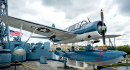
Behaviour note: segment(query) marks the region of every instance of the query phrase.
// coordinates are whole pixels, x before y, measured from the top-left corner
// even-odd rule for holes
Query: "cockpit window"
[[[81,23],[82,23],[81,27],[82,26],[89,23],[86,21],[82,21]]]
[[[75,29],[81,28],[80,27],[81,23],[77,23],[75,27]]]
[[[71,31],[76,30],[82,27],[84,25],[89,23],[87,21],[83,21],[81,22],[80,22],[70,26],[71,27],[66,28],[65,30],[70,32]]]

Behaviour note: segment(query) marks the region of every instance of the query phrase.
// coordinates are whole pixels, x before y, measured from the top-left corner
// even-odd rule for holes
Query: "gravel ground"
[[[35,70],[35,69],[39,69],[39,70],[78,70],[73,68],[68,68],[68,69],[65,69],[63,68],[64,64],[61,62],[50,60],[47,61],[47,64],[40,64],[40,62],[39,61],[26,61],[26,62],[23,62],[23,64],[25,64],[25,66],[24,65],[17,65],[16,70]],[[15,69],[15,66],[13,65],[10,68],[3,68],[3,69],[0,69],[0,70],[14,70]],[[27,66],[33,67],[32,68],[35,68],[35,69],[32,69],[28,67]],[[28,65],[26,66],[26,65]]]

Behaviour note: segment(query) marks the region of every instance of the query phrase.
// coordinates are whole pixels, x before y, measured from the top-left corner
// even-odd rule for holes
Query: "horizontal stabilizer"
[[[105,35],[106,38],[112,38],[121,36],[123,35]]]

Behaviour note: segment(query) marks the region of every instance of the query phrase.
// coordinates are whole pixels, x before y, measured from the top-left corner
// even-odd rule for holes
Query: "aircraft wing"
[[[106,38],[112,38],[121,36],[123,35],[105,35]]]
[[[9,16],[2,16],[2,21],[9,26],[16,28],[19,28],[20,30],[21,25],[23,25],[22,29],[30,32],[34,32],[32,31],[36,29],[35,33],[41,35],[48,37],[52,37],[50,36],[55,35],[55,38],[59,40],[62,40],[72,38],[76,36],[76,34],[70,33],[66,31],[52,27],[47,26],[45,25],[39,24],[24,20],[17,18],[16,18]]]

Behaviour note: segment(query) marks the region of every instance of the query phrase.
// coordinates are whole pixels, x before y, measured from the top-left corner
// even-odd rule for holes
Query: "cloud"
[[[116,14],[115,14],[111,17],[109,18],[112,19],[116,17],[118,15]]]
[[[130,16],[130,1],[128,0],[107,0],[70,0],[32,0],[34,1],[30,0],[25,1],[21,0],[10,0],[8,1],[9,11],[9,15],[15,17],[19,18],[33,22],[45,25],[50,26],[54,23],[56,27],[56,28],[63,29],[67,28],[68,27],[73,24],[74,24],[83,20],[87,20],[87,18],[88,16],[91,22],[98,20],[101,20],[100,13],[100,9],[103,9],[104,13],[104,21],[107,26],[107,34],[115,34],[120,35],[127,34],[127,35],[116,38],[118,41],[117,40],[117,45],[129,44],[130,43],[125,41],[128,41],[130,38],[130,29],[129,31],[130,23],[129,24]],[[30,33],[31,32],[23,31],[24,35],[22,39],[24,42],[29,37]],[[29,42],[37,42],[41,39],[30,39]],[[102,39],[101,42],[100,41],[99,45],[102,45]],[[42,41],[47,41],[45,40],[44,40]],[[123,39],[121,40],[118,39]],[[110,19],[111,18],[113,19]],[[19,32],[19,29],[18,30]]]
[[[115,13],[113,17],[116,17],[118,15],[116,14]]]
[[[65,12],[67,20],[68,19],[72,19],[78,17],[80,14],[92,12],[92,10],[97,10],[98,8],[98,4],[99,6],[100,1],[94,0],[89,1],[91,0],[81,0],[83,1],[75,0],[76,1],[70,0],[52,0],[54,1],[50,0],[43,0],[43,5],[50,7],[56,8],[55,9],[55,11],[61,11]]]
[[[130,1],[130,0],[114,0],[114,5],[115,3],[118,7],[118,11],[122,16],[126,16],[129,17],[130,15],[130,3],[129,5]]]

